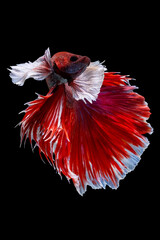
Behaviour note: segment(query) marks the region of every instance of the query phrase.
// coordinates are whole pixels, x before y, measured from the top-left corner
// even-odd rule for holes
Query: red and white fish
[[[146,121],[150,115],[150,109],[145,101],[144,97],[134,92],[136,86],[131,86],[129,82],[132,78],[113,72],[106,72],[106,67],[98,61],[92,63],[88,57],[74,54],[67,52],[60,52],[55,54],[51,57],[49,47],[43,56],[34,61],[10,67],[10,76],[15,84],[22,86],[27,78],[33,78],[39,81],[46,79],[49,90],[46,96],[38,95],[37,99],[28,103],[28,107],[24,110],[25,114],[20,124],[21,128],[21,142],[25,139],[29,138],[32,147],[33,141],[37,147],[38,145],[40,156],[42,152],[50,163],[55,167],[60,175],[64,174],[67,178],[72,180],[79,194],[83,195],[88,185],[95,189],[107,187],[106,185],[114,189],[118,188],[120,180],[124,178],[128,172],[132,171],[138,163],[143,152],[149,144],[148,139],[143,135],[147,133],[152,133],[152,127]]]

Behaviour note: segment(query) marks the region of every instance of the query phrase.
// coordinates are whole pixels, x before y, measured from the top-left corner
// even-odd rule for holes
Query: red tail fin
[[[82,195],[86,190],[87,184],[95,188],[101,188],[107,185],[113,188],[117,188],[119,184],[119,180],[125,177],[127,173],[133,170],[139,161],[141,155],[149,143],[147,139],[143,134],[152,132],[152,128],[146,121],[150,115],[149,109],[143,97],[132,91],[136,88],[129,85],[127,77],[112,73],[105,73],[103,85],[96,101],[91,103],[80,100],[76,101],[72,99],[72,104],[68,96],[72,92],[68,93],[69,88],[65,88],[65,85],[61,85],[52,90],[45,96],[38,95],[37,99],[29,103],[21,123],[21,140],[28,137],[30,141],[34,140],[39,148],[40,152],[43,152],[46,157],[57,169],[59,174],[63,173],[67,178],[72,179],[78,192]],[[53,153],[55,153],[55,161],[53,158]]]
[[[135,87],[126,85],[129,79],[119,75],[115,75],[111,73],[105,73],[105,79],[99,95],[97,101],[92,104],[79,101],[76,106],[76,112],[77,120],[72,130],[71,139],[71,149],[70,168],[75,174],[79,176],[79,191],[82,195],[86,190],[86,186],[90,185],[94,188],[100,188],[108,185],[112,188],[117,188],[119,185],[119,180],[125,177],[127,173],[133,170],[138,163],[141,155],[149,143],[146,137],[141,134],[152,133],[152,128],[146,121],[150,115],[149,109],[143,97],[134,92]]]

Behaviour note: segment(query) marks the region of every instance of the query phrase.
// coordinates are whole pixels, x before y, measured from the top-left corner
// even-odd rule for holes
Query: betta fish
[[[60,52],[56,53],[51,57],[49,47],[42,56],[33,62],[28,62],[10,67],[10,76],[13,83],[22,86],[28,78],[32,78],[38,81],[45,80],[49,89],[45,96],[39,94],[35,100],[28,102],[28,106],[23,112],[25,113],[20,124],[20,133],[21,143],[28,138],[32,148],[38,147],[40,156],[42,159],[42,153],[50,164],[55,168],[60,176],[65,175],[68,180],[72,180],[75,187],[79,194],[83,195],[87,189],[87,185],[95,189],[105,188],[107,185],[113,189],[119,188],[119,181],[125,177],[127,173],[133,170],[139,162],[142,154],[149,144],[147,137],[143,135],[147,133],[152,134],[152,127],[147,121],[150,115],[150,110],[143,96],[133,91],[138,87],[129,85],[132,78],[116,72],[108,72],[105,66],[99,61],[91,62],[89,57],[66,52]]]

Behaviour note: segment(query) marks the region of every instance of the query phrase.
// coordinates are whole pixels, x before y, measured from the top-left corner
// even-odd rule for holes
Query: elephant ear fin
[[[28,62],[20,64],[18,64],[15,66],[11,66],[11,69],[7,69],[10,71],[10,76],[12,80],[13,83],[19,85],[19,86],[23,86],[26,79],[31,78],[32,78],[39,81],[43,80],[49,76],[53,72],[53,68],[51,62],[51,57],[49,47],[45,52],[45,54],[37,59],[36,61],[32,62]]]

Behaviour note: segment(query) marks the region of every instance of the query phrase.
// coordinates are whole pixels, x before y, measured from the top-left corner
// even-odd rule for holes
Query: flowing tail
[[[138,163],[143,152],[149,144],[148,139],[143,135],[147,133],[152,133],[152,127],[146,121],[150,115],[150,109],[142,96],[133,91],[137,88],[129,84],[130,78],[111,72],[109,73],[105,72],[104,77],[103,84],[96,100],[92,102],[73,99],[72,94],[74,86],[65,84],[50,89],[49,93],[45,96],[39,95],[37,99],[28,103],[28,108],[24,111],[25,114],[21,122],[21,140],[29,138],[31,145],[34,141],[36,146],[38,146],[40,154],[43,153],[47,159],[57,170],[59,174],[64,174],[68,179],[72,179],[77,191],[82,195],[86,190],[87,184],[93,188],[105,188],[107,184],[111,188],[116,189],[119,185],[119,181],[125,177],[127,173],[133,170]]]

